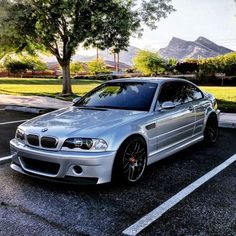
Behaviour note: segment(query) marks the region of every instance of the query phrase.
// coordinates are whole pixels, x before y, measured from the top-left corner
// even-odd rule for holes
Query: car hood
[[[113,109],[83,109],[76,107],[70,107],[68,108],[62,109],[40,116],[26,122],[19,127],[27,133],[40,134],[46,136],[66,137],[70,136],[79,137],[87,137],[96,138],[103,132],[114,127],[134,120],[135,119],[139,118],[148,112],[133,111]]]

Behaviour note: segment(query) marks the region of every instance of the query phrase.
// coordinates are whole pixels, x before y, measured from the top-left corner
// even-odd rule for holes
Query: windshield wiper
[[[107,110],[104,106],[104,109],[103,107],[91,106],[75,106],[78,107],[80,109],[96,110],[106,111]]]
[[[140,110],[133,109],[129,107],[117,106],[75,106],[81,109],[85,109],[102,110],[106,111],[108,109],[112,109],[125,110],[138,111],[142,111]]]
[[[111,109],[115,109],[128,110],[134,110],[132,108],[119,106],[96,106],[94,107],[100,108]]]

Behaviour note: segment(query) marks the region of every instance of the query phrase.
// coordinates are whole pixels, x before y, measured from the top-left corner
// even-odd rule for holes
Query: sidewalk
[[[225,128],[236,128],[236,113],[220,113],[220,117],[219,126]]]
[[[58,109],[66,107],[72,105],[72,102],[64,101],[57,99],[48,97],[34,96],[22,96],[4,95],[0,95],[0,105],[5,105],[7,110],[14,110],[30,112],[35,113],[39,113],[41,112],[36,112],[44,109]],[[236,113],[221,113],[220,115],[220,119],[219,126],[225,128],[236,128]]]
[[[35,96],[22,96],[4,95],[0,95],[0,105],[3,105],[7,106],[7,110],[11,109],[11,106],[14,110],[23,111],[23,107],[28,108],[28,112],[30,112],[30,108],[32,109],[32,113],[35,110],[40,109],[58,109],[66,107],[71,105],[72,103],[73,102],[64,101],[57,99],[49,97]],[[14,105],[15,109],[13,107]]]

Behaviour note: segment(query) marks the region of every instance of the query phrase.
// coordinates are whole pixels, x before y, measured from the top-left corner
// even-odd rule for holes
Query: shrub
[[[184,74],[189,73],[193,73],[198,71],[199,69],[199,65],[195,62],[178,62],[176,66],[176,70],[179,71],[179,72]]]
[[[31,69],[28,70],[39,71],[44,71],[48,69],[46,68],[48,68],[46,63],[42,61],[39,57],[35,56],[27,55],[26,56],[20,55],[22,56],[18,56],[18,60],[29,65],[30,65]]]
[[[165,70],[165,62],[164,60],[158,53],[146,50],[140,50],[135,58],[133,59],[135,67],[137,68],[137,70],[141,72],[145,75],[155,75],[162,74]]]
[[[23,62],[15,60],[14,60],[7,62],[5,65],[5,66],[9,72],[14,73],[19,73],[21,74],[21,78],[24,76],[22,75],[28,71],[26,70],[32,70],[33,68],[32,64],[26,63],[28,62]]]
[[[7,69],[9,72],[14,73],[21,73],[21,77],[25,72],[30,71],[43,71],[47,70],[47,65],[45,62],[41,61],[39,57],[26,54],[12,54],[14,55],[9,55],[4,58],[4,62],[3,64],[6,70]]]
[[[80,76],[75,76],[73,79],[89,80],[100,80],[104,81],[116,79],[118,78],[118,76],[112,75],[78,75]]]
[[[171,58],[166,61],[165,69],[166,67],[166,72],[173,73],[177,72],[176,71],[176,66],[178,62],[177,59],[173,58]]]
[[[107,68],[107,66],[104,60],[100,58],[99,59],[95,59],[87,63],[88,67],[88,72],[92,74],[106,73],[110,72]]]
[[[71,73],[75,74],[77,75],[78,73],[86,71],[85,66],[84,64],[78,61],[77,62],[71,63],[70,68]]]

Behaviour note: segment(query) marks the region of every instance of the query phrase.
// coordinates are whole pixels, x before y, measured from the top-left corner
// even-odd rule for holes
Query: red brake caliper
[[[131,158],[129,160],[132,166],[133,165],[136,163],[136,155],[133,153],[131,156]]]

